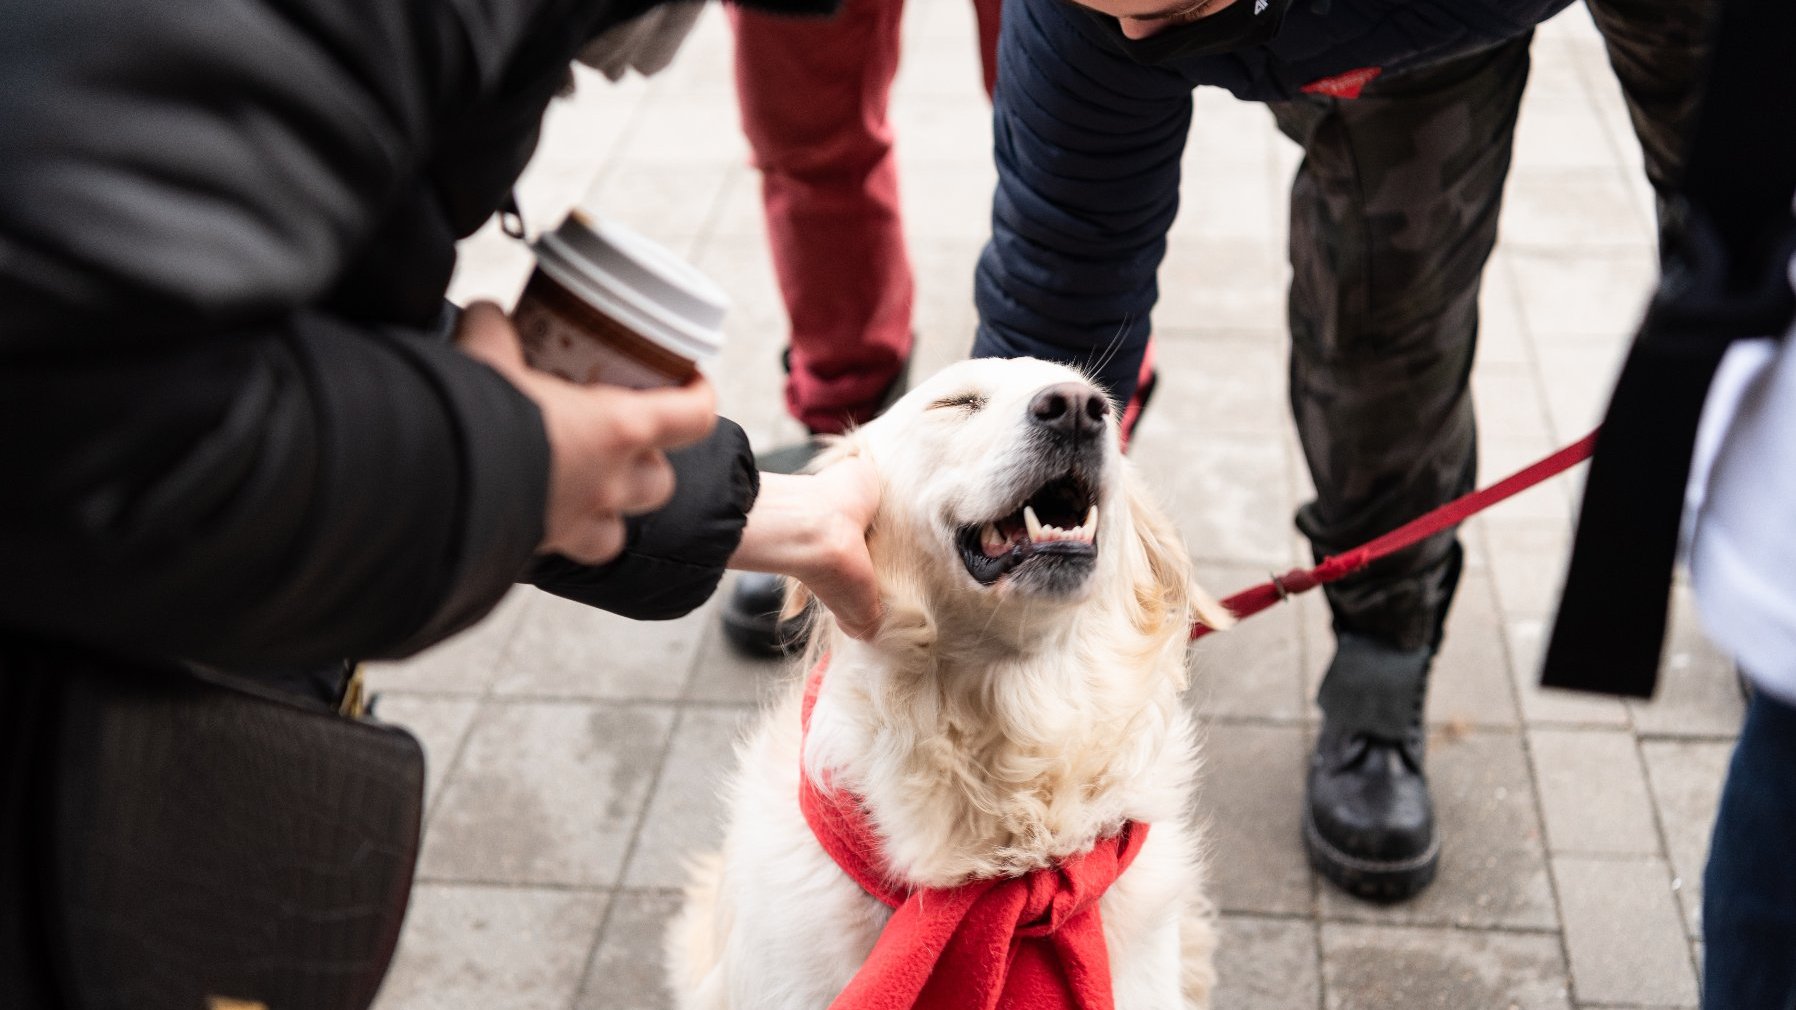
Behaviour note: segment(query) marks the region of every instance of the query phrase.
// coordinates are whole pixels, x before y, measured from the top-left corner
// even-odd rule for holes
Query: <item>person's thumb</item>
[[[477,301],[467,306],[463,311],[457,328],[456,341],[464,352],[506,374],[514,374],[525,367],[517,332],[503,311],[491,301]]]

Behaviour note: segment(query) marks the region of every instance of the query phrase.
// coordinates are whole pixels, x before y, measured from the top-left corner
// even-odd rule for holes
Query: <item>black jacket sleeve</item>
[[[664,620],[684,615],[708,598],[715,590],[725,563],[740,541],[747,514],[758,492],[759,478],[745,433],[734,422],[721,418],[709,439],[668,455],[676,471],[676,497],[663,510],[628,521],[626,548],[618,558],[602,566],[583,566],[558,556],[541,560],[529,579],[545,591],[640,620]]]
[[[508,47],[546,7],[528,2],[376,4],[355,0],[97,0],[79,3],[8,4],[0,12],[0,633],[70,640],[123,652],[243,668],[407,655],[478,619],[531,567],[541,535],[550,455],[535,405],[490,369],[426,334],[431,291],[416,327],[372,323],[370,315],[326,308],[394,220],[413,221],[398,257],[451,248],[449,198],[429,176],[444,127],[505,77]],[[710,503],[725,524],[740,521],[739,498]],[[470,25],[468,9],[490,11],[504,25]],[[491,152],[458,149],[439,156],[459,164]],[[520,124],[541,110],[517,108]]]
[[[994,100],[994,158],[998,176],[992,211],[992,236],[978,261],[974,293],[980,319],[972,356],[1034,356],[1086,366],[1121,404],[1132,395],[1149,335],[1149,316],[1158,297],[1156,275],[1178,205],[1180,161],[1192,115],[1191,84],[1170,69],[1138,65],[1099,40],[1087,14],[1062,0],[1017,0],[1006,7],[1000,31],[1000,74]]]
[[[542,532],[549,450],[535,406],[492,371],[447,346],[404,331],[369,331],[323,315],[299,312],[277,324],[145,353],[81,354],[10,360],[0,372],[0,428],[8,433],[0,453],[0,627],[128,652],[250,667],[409,654],[474,621],[492,606],[527,565]]]

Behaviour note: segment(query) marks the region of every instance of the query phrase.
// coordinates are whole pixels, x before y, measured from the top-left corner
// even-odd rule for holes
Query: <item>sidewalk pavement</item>
[[[1347,898],[1308,871],[1299,841],[1302,768],[1316,722],[1311,696],[1332,644],[1318,593],[1195,646],[1195,704],[1207,727],[1207,774],[1197,802],[1211,821],[1213,892],[1224,914],[1217,1010],[1444,1008],[1696,1007],[1701,873],[1716,794],[1742,708],[1728,663],[1701,639],[1687,595],[1680,595],[1660,695],[1651,705],[1546,692],[1534,686],[1544,627],[1557,593],[1577,490],[1574,473],[1467,523],[1468,565],[1429,697],[1430,768],[1445,847],[1438,882],[1413,902],[1385,908]],[[737,657],[720,638],[713,604],[678,622],[639,625],[522,588],[476,630],[412,660],[375,671],[382,716],[414,728],[429,752],[430,809],[416,893],[380,1010],[579,1010],[661,1008],[660,931],[682,884],[682,859],[719,841],[717,790],[738,728],[786,669]],[[1305,560],[1289,518],[1309,491],[1285,405],[1285,188],[1299,156],[1261,108],[1200,91],[1157,316],[1162,386],[1132,453],[1181,522],[1204,583],[1220,596]],[[1653,278],[1652,211],[1639,154],[1598,36],[1580,4],[1539,30],[1499,244],[1483,285],[1483,334],[1474,378],[1487,482],[1593,427]],[[732,94],[729,34],[714,8],[669,71],[615,85],[583,73],[576,97],[558,104],[520,194],[529,226],[547,229],[596,177],[599,206],[691,259],[732,293],[728,348],[712,374],[722,406],[764,449],[799,434],[781,408],[779,352],[785,329]],[[972,333],[971,271],[987,230],[993,174],[969,5],[911,3],[895,110],[906,218],[918,277],[919,375],[964,355]],[[526,251],[491,228],[465,243],[453,295],[511,301],[529,267]]]

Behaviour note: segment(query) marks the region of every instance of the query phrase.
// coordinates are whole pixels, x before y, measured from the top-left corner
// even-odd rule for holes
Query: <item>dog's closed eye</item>
[[[985,396],[973,391],[966,391],[938,399],[930,404],[930,409],[960,409],[968,413],[973,413],[983,408],[987,402]]]

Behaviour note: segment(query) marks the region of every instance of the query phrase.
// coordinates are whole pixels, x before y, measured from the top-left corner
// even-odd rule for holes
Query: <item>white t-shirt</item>
[[[1728,349],[1705,401],[1686,499],[1684,542],[1698,606],[1706,630],[1767,693],[1796,706],[1796,328],[1786,338],[1739,341]],[[1791,261],[1791,280],[1796,287],[1796,260]]]

